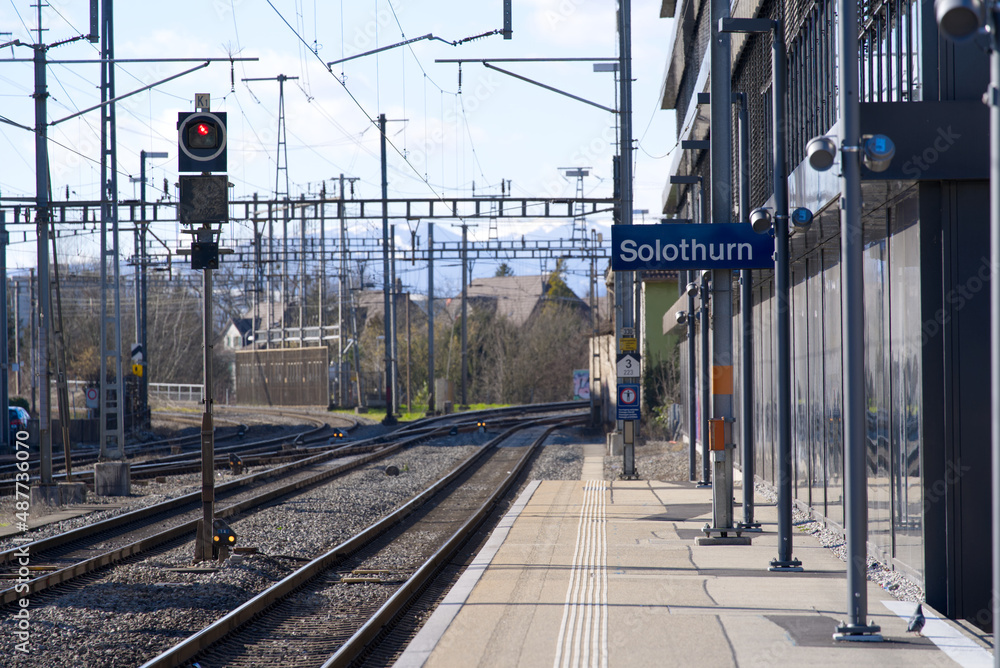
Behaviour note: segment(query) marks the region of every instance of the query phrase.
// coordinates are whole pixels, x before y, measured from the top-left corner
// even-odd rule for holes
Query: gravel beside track
[[[229,523],[240,537],[237,545],[258,547],[259,554],[233,556],[216,571],[198,573],[173,571],[191,566],[193,543],[187,540],[104,571],[84,586],[30,596],[28,653],[15,651],[15,608],[0,609],[0,665],[58,668],[138,666],[208,624],[321,553],[388,513],[453,468],[491,435],[466,434],[411,448],[285,501]],[[89,496],[87,504],[108,505],[107,509],[31,531],[34,540],[200,489],[200,473],[169,478],[167,483],[134,483],[131,498]],[[521,478],[521,488],[531,480],[571,480],[581,478],[584,443],[604,443],[604,437],[576,428],[553,433]],[[687,445],[675,442],[649,441],[636,447],[636,467],[641,480],[686,481],[688,476]],[[869,577],[897,599],[923,601],[923,591],[899,572],[891,571],[870,555]],[[843,536],[795,508],[794,522],[798,532],[809,532],[844,559]],[[379,584],[352,586],[357,611],[369,605],[364,592],[381,588]],[[621,468],[621,457],[605,457],[605,479],[616,480]],[[352,440],[385,432],[381,425],[363,425],[351,433]],[[757,483],[755,490],[759,504],[775,503],[773,488]],[[14,510],[11,499],[0,501],[0,521],[12,521]],[[521,490],[509,494],[494,514],[500,517]],[[398,477],[386,477],[383,469],[392,463],[402,470]],[[15,544],[9,539],[0,541],[0,550]],[[217,472],[217,480],[229,479],[228,473]]]
[[[452,468],[491,436],[474,434],[452,437],[410,449],[289,500],[230,523],[239,537],[238,546],[258,546],[258,555],[234,555],[215,573],[185,573],[166,569],[191,567],[193,543],[189,541],[105,571],[87,585],[56,594],[39,594],[31,597],[29,653],[14,652],[13,607],[0,612],[0,626],[12,632],[0,634],[0,654],[10,665],[55,667],[108,666],[137,666],[206,625],[302,565],[307,560],[337,544],[389,512]],[[109,509],[44,527],[30,533],[33,539],[55,534],[200,488],[200,474],[171,477],[166,483],[133,484],[133,497],[89,497],[88,503],[109,505]],[[531,464],[525,479],[579,479],[583,460],[578,432],[555,433]],[[352,439],[375,435],[385,428],[371,424],[352,432]],[[386,477],[383,468],[394,463],[403,472],[397,477]],[[13,509],[0,504],[0,518],[12,516]],[[217,479],[228,479],[228,474],[217,471]],[[0,543],[12,547],[10,539]]]
[[[229,523],[239,536],[238,546],[257,546],[259,554],[232,557],[215,573],[183,573],[165,569],[190,567],[193,553],[193,542],[108,570],[85,587],[57,595],[43,594],[34,596],[30,607],[30,651],[26,655],[15,651],[16,638],[12,632],[0,634],[0,656],[17,661],[11,665],[48,667],[137,666],[204,626],[301,565],[306,560],[344,540],[410,498],[464,459],[479,445],[476,438],[458,436],[435,446],[421,445],[375,463],[284,502]],[[0,615],[0,626],[12,631],[12,608]],[[383,471],[391,463],[403,471],[398,477],[387,477]]]

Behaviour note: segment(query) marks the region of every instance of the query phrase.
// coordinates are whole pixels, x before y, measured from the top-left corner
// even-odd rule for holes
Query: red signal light
[[[187,146],[191,149],[213,149],[217,148],[219,140],[219,133],[217,124],[210,121],[202,121],[194,123],[188,127],[187,136]]]

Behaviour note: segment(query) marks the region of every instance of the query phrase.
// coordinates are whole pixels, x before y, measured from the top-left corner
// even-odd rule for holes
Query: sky
[[[560,168],[591,167],[583,185],[587,197],[612,196],[611,161],[616,149],[615,115],[470,62],[461,66],[436,59],[529,58],[609,58],[618,56],[614,0],[513,0],[513,40],[491,35],[455,46],[429,39],[326,67],[325,63],[431,33],[450,43],[502,28],[502,1],[406,0],[177,0],[170,3],[120,2],[114,7],[116,59],[257,57],[257,62],[218,62],[123,100],[118,106],[118,197],[138,198],[139,151],[166,151],[169,158],[147,160],[147,199],[157,199],[177,181],[176,114],[194,110],[194,93],[210,93],[212,110],[228,112],[229,175],[234,199],[268,198],[288,180],[290,196],[336,193],[333,183],[340,174],[357,178],[354,191],[359,199],[380,197],[379,136],[372,122],[382,112],[387,116],[389,198],[465,197],[500,193],[500,181],[509,181],[514,197],[573,197],[578,181],[564,177]],[[632,3],[633,130],[636,141],[634,206],[637,222],[656,222],[670,151],[676,147],[673,112],[658,109],[671,19],[659,19],[659,1],[637,0]],[[99,199],[99,111],[50,126],[50,171],[54,200]],[[611,108],[618,104],[614,74],[594,71],[590,62],[499,63],[504,68]],[[50,124],[100,101],[97,64],[52,64],[48,69]],[[32,57],[32,48],[10,47],[0,50],[0,116],[25,126],[33,126],[33,64],[3,61]],[[34,149],[32,132],[0,123],[0,193],[4,197],[34,196]],[[49,45],[89,31],[88,2],[53,0],[42,9],[43,39]],[[0,41],[36,42],[37,10],[25,0],[0,0]],[[122,63],[115,69],[118,96],[187,70],[199,63]],[[499,238],[571,239],[572,220],[500,220],[495,228]],[[59,262],[93,261],[99,247],[96,235],[64,239]],[[287,166],[278,180],[279,83],[275,80],[244,82],[245,78],[274,79],[280,74],[295,78],[284,82]],[[48,49],[50,60],[96,60],[99,47],[83,40]],[[6,260],[11,268],[34,266],[36,248],[15,232]],[[398,247],[409,246],[410,230],[426,240],[426,223],[397,221]],[[251,237],[251,224],[233,219],[222,237],[232,243]],[[553,268],[535,260],[511,262],[514,273],[531,276]],[[173,225],[158,224],[153,231],[171,244],[188,243]],[[399,275],[418,292],[426,283],[421,270],[406,268]],[[610,243],[610,218],[598,215],[587,222]],[[446,220],[434,225],[437,243],[460,233]],[[381,221],[371,221],[350,233],[380,237]],[[469,229],[470,240],[486,240],[490,229],[486,220]],[[133,254],[130,232],[121,241],[123,263]],[[495,272],[487,262],[474,264],[472,278]],[[587,294],[583,275],[569,281],[578,294]]]

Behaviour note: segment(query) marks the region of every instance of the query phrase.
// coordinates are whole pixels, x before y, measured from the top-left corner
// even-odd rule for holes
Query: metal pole
[[[862,210],[859,145],[860,141],[859,58],[857,3],[852,0],[837,0],[837,10],[840,18],[838,36],[838,95],[842,147],[840,189],[841,254],[843,367],[844,383],[845,528],[847,551],[847,621],[836,628],[834,638],[849,640],[880,640],[879,627],[867,625],[867,527],[866,440],[864,290]]]
[[[697,414],[697,372],[695,342],[695,297],[693,292],[688,292],[687,320],[688,364],[688,405],[689,413],[688,420],[689,442],[689,480],[693,481],[697,478],[696,455],[696,439],[698,431]],[[687,271],[687,279],[689,283],[694,281],[694,272]]]
[[[259,334],[260,310],[260,293],[263,288],[262,281],[262,239],[263,233],[258,231],[258,195],[255,191],[253,198],[254,206],[253,230],[254,238],[254,277],[252,307],[252,315],[250,328],[252,339],[252,348],[256,350],[259,346],[258,338]]]
[[[48,231],[49,199],[47,136],[47,115],[46,46],[42,44],[41,23],[41,2],[38,6],[39,35],[34,49],[35,105],[36,201],[37,260],[39,281],[38,298],[38,374],[39,396],[38,406],[39,420],[40,480],[42,486],[52,484],[52,460],[50,424],[50,354],[49,345],[50,313]]]
[[[346,261],[344,208],[344,175],[340,173],[338,195],[339,201],[338,206],[340,250],[340,262],[338,294],[338,406],[345,406],[346,390],[345,386],[346,380],[343,361],[344,343],[344,319],[343,308],[346,297],[345,283],[346,277]]]
[[[631,225],[633,201],[632,178],[631,29],[631,0],[620,0],[618,9],[620,122],[619,161],[619,215],[618,224]],[[637,341],[635,310],[636,301],[634,272],[617,272],[615,279],[616,301],[621,310],[621,326],[616,333],[617,352],[623,351],[622,346],[623,331],[628,330],[629,337]],[[623,435],[623,462],[622,477],[627,478],[636,478],[634,454],[635,435],[638,430],[639,420],[626,420],[622,422]],[[620,384],[628,384],[635,379],[620,377],[616,380]]]
[[[101,78],[102,102],[107,103],[102,107],[101,148],[101,218],[101,324],[100,343],[101,361],[100,390],[100,463],[109,460],[124,460],[124,421],[125,397],[122,374],[120,281],[118,208],[115,201],[118,197],[117,180],[117,131],[116,118],[113,19],[113,0],[102,0],[102,21],[103,25]],[[95,469],[95,484],[102,478]],[[108,310],[109,297],[112,303],[110,316]]]
[[[267,319],[266,326],[263,328],[265,332],[265,343],[264,348],[269,350],[271,339],[271,331],[274,321],[274,281],[273,271],[276,264],[275,255],[273,207],[272,203],[268,202],[267,224],[268,246],[266,275],[267,305]]]
[[[399,293],[396,276],[395,249],[395,224],[390,226],[391,231],[389,240],[390,254],[390,281],[391,288],[390,311],[390,326],[391,336],[389,340],[391,347],[391,395],[392,399],[391,404],[393,415],[398,415],[400,411],[398,360],[399,362],[397,328],[397,303]]]
[[[36,269],[29,268],[29,312],[30,316],[29,341],[34,342],[38,340],[38,321]],[[37,389],[38,347],[35,345],[29,348],[30,363],[30,404],[32,413],[37,413]]]
[[[133,277],[134,293],[134,318],[135,342],[141,344],[141,322],[142,318],[141,311],[141,256],[141,230],[145,216],[145,170],[146,150],[140,150],[140,220],[136,223],[133,236],[134,240],[134,273]],[[136,414],[133,418],[132,428],[134,434],[138,429],[141,421],[140,417],[143,412],[141,392],[142,377],[139,377],[136,384],[138,397]]]
[[[405,314],[407,335],[406,376],[406,395],[408,408],[408,412],[412,412],[411,370],[411,330],[410,307],[410,299],[409,294],[404,292],[405,300]]]
[[[745,269],[740,271],[740,303],[742,340],[741,351],[741,454],[743,485],[743,518],[742,527],[751,528],[761,527],[754,519],[754,494],[755,466],[753,442],[753,380],[752,376],[753,328],[752,314],[753,310],[752,270]],[[749,130],[746,93],[737,93],[739,130],[740,202],[739,207],[741,223],[749,224],[750,176]]]
[[[212,542],[214,515],[214,445],[213,404],[213,378],[212,355],[213,346],[212,331],[212,270],[205,267],[203,279],[203,323],[204,355],[203,359],[204,375],[204,410],[201,434],[202,446],[202,496],[203,510],[200,533],[196,542],[195,561],[212,559]],[[212,229],[204,228],[199,233],[199,241],[212,241]]]
[[[729,36],[719,32],[720,22],[730,16],[730,0],[711,0],[710,83],[710,203],[712,224],[728,224],[732,222],[733,187],[731,73],[731,48]],[[733,338],[732,269],[714,269],[711,273],[711,320],[703,323],[711,332],[710,386],[706,392],[711,399],[711,409],[706,402],[705,412],[711,411],[711,417],[731,423],[733,419],[733,365],[732,356]],[[724,442],[725,449],[711,454],[707,429],[703,444],[704,462],[713,465],[713,527],[722,529],[733,527],[733,450],[731,442]],[[707,183],[703,180],[700,187],[704,190]]]
[[[8,243],[8,234],[6,228],[6,212],[0,210],[0,285],[3,289],[3,294],[0,300],[0,321],[3,325],[5,332],[10,331],[8,319],[7,294],[7,265],[6,250]],[[8,336],[2,336],[0,342],[0,414],[8,416],[9,408],[9,359]],[[0,431],[0,445],[5,452],[10,448],[10,431],[8,427],[2,427]],[[15,322],[14,331],[14,339],[16,343],[19,326]],[[15,291],[15,312],[17,295]]]
[[[325,213],[326,185],[325,180],[322,185],[321,194],[321,203],[318,205],[319,209],[320,227],[319,232],[320,242],[319,249],[320,269],[317,281],[317,321],[319,332],[319,346],[326,346],[324,338],[324,319],[323,314],[326,294],[325,287],[326,276],[325,243]]]
[[[300,241],[299,264],[299,279],[300,283],[299,292],[299,348],[305,347],[305,328],[307,288],[306,283],[307,278],[306,263],[306,232],[305,197],[305,193],[300,193]]]
[[[13,297],[15,338],[14,339],[14,356],[18,369],[15,375],[15,393],[20,397],[22,390],[21,383],[22,367],[23,365],[20,354],[20,340],[22,335],[21,322],[20,291],[20,287],[21,281],[15,278],[13,282],[14,295]],[[8,239],[5,234],[4,239]]]
[[[467,371],[468,367],[467,350],[467,285],[468,281],[467,240],[467,224],[462,223],[462,267],[461,278],[462,282],[461,301],[461,409],[468,409],[467,394]]]
[[[143,374],[139,377],[140,411],[139,420],[142,427],[147,429],[151,428],[151,412],[149,404],[148,391],[150,365],[149,361],[150,357],[148,347],[148,279],[146,249],[146,238],[148,227],[145,210],[146,194],[145,158],[150,156],[143,150],[141,173],[141,209],[139,263],[140,281],[139,289],[140,295],[140,324],[138,341],[142,349]]]
[[[709,357],[709,303],[711,288],[707,271],[702,273],[700,289],[700,306],[699,319],[701,351],[700,369],[701,391],[701,412],[702,468],[701,479],[698,484],[699,487],[707,487],[712,485],[709,440],[710,396]]]
[[[288,314],[288,291],[289,270],[288,247],[289,242],[288,233],[289,221],[291,210],[291,203],[287,191],[283,199],[282,218],[282,264],[281,287],[281,313],[277,315],[280,320],[280,338],[279,347],[284,349],[287,335],[287,325],[286,314]]]
[[[390,339],[391,335],[390,314],[391,309],[390,298],[390,279],[388,210],[387,201],[387,170],[386,147],[386,118],[384,114],[380,114],[378,118],[380,138],[381,174],[382,218],[383,256],[383,317],[385,358],[384,362],[386,414],[382,424],[389,425],[397,424],[392,409],[393,404],[392,389],[392,363]]]
[[[781,20],[775,21],[772,31],[772,118],[775,210],[774,223],[776,242],[776,266],[775,271],[777,314],[777,364],[778,386],[777,409],[778,433],[778,557],[770,562],[769,571],[801,571],[801,562],[792,556],[792,460],[791,433],[791,365],[790,342],[790,297],[787,172],[785,158],[785,118],[786,62],[783,27]]]
[[[142,351],[143,374],[138,378],[139,402],[139,414],[136,421],[141,428],[148,428],[152,425],[148,398],[148,388],[149,356],[147,336],[148,283],[146,253],[146,237],[148,226],[146,215],[146,158],[167,157],[167,153],[147,152],[143,149],[140,153],[140,200],[141,212],[140,221],[137,227],[137,273],[136,294],[137,308],[136,337]]]
[[[428,296],[427,300],[428,306],[428,414],[436,413],[435,374],[434,345],[434,267],[433,242],[434,222],[429,222],[428,227]]]
[[[991,426],[992,480],[992,587],[994,616],[1000,608],[1000,282],[991,279]],[[991,263],[994,268],[1000,266],[1000,37],[997,32],[1000,28],[1000,5],[995,1],[986,13],[991,26],[992,51],[990,56],[991,70],[991,82],[986,96],[989,105],[991,153],[990,158],[990,245]],[[994,617],[993,627],[994,667],[1000,668],[1000,626]]]

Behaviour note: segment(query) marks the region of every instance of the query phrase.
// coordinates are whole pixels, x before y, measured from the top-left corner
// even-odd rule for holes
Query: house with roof
[[[588,318],[590,313],[589,305],[569,290],[567,295],[553,296],[549,294],[551,286],[548,275],[537,275],[533,276],[496,276],[473,279],[467,284],[466,292],[469,309],[487,309],[509,320],[516,326],[521,327],[531,322],[546,304],[557,302],[579,309],[581,318]],[[460,314],[461,304],[461,292],[449,301],[447,310],[454,315]]]
[[[231,318],[229,324],[225,329],[222,336],[223,347],[228,350],[241,350],[251,346],[252,342],[249,338],[253,331],[253,322],[252,318],[247,317],[245,318]]]

